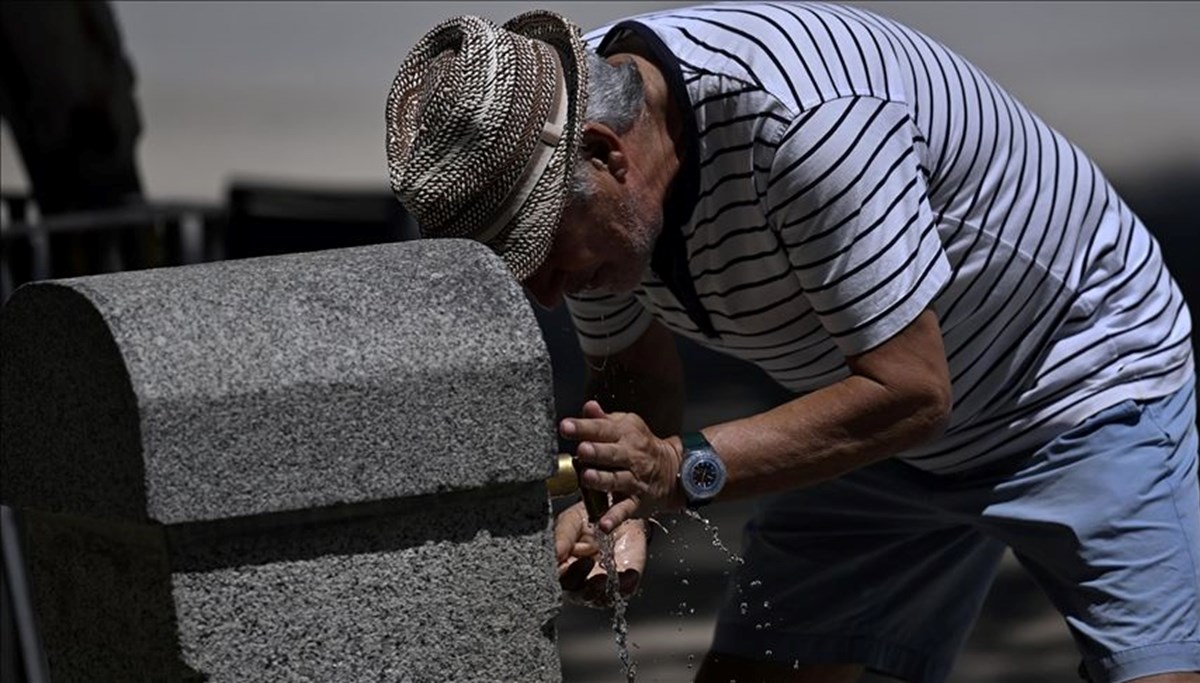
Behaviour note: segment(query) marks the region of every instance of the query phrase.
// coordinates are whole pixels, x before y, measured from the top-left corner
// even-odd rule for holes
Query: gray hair
[[[629,131],[644,110],[644,86],[639,70],[632,59],[613,65],[590,49],[587,53],[588,65],[588,97],[584,121],[600,123],[610,128],[617,134],[623,134]],[[590,164],[585,161],[582,151],[576,160],[570,187],[570,200],[590,198],[596,189],[591,176]]]

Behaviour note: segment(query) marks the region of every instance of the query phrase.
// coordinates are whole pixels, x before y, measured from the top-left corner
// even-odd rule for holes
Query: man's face
[[[541,267],[522,283],[539,304],[548,309],[558,307],[564,295],[588,291],[625,294],[638,286],[648,266],[655,241],[661,229],[663,209],[643,197],[631,183],[616,183],[603,174],[598,174],[597,190],[589,199],[572,202],[565,209],[550,252]]]

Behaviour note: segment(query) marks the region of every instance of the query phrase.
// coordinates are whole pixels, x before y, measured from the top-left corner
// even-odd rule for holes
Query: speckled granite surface
[[[560,680],[553,621],[559,606],[544,484],[556,452],[550,358],[529,304],[498,258],[474,242],[444,240],[404,243],[80,278],[28,285],[13,295],[0,316],[3,404],[0,498],[29,512],[24,530],[39,547],[31,578],[48,652],[78,659],[51,671],[85,671],[100,651],[125,659],[103,670],[118,672],[152,657],[158,670],[221,680]],[[177,638],[152,638],[117,655],[104,643],[130,641],[114,630],[131,623],[176,624]]]

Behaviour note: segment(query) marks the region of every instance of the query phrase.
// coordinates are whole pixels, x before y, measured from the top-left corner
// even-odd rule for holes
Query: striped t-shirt
[[[1086,417],[1123,400],[1161,396],[1181,387],[1193,373],[1189,313],[1152,237],[1087,157],[967,61],[915,30],[851,6],[801,3],[735,4],[669,10],[637,17],[590,33],[585,39],[604,55],[620,51],[622,40],[639,39],[663,70],[672,97],[685,113],[687,152],[664,207],[665,226],[640,287],[628,295],[579,294],[567,300],[584,353],[602,356],[628,347],[655,318],[676,333],[760,366],[781,385],[802,395],[849,376],[844,356],[861,353],[889,339],[931,305],[941,320],[955,406],[944,437],[900,455],[913,465],[936,473],[963,470],[1035,447]]]

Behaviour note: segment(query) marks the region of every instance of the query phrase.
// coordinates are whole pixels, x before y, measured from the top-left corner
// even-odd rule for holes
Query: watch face
[[[716,465],[710,461],[698,462],[692,469],[691,474],[691,480],[695,488],[699,490],[705,491],[713,489],[719,482],[720,478],[720,474]]]
[[[681,475],[681,483],[688,498],[694,500],[706,500],[715,497],[723,486],[726,474],[724,464],[712,453],[701,453],[687,458],[683,464]]]

